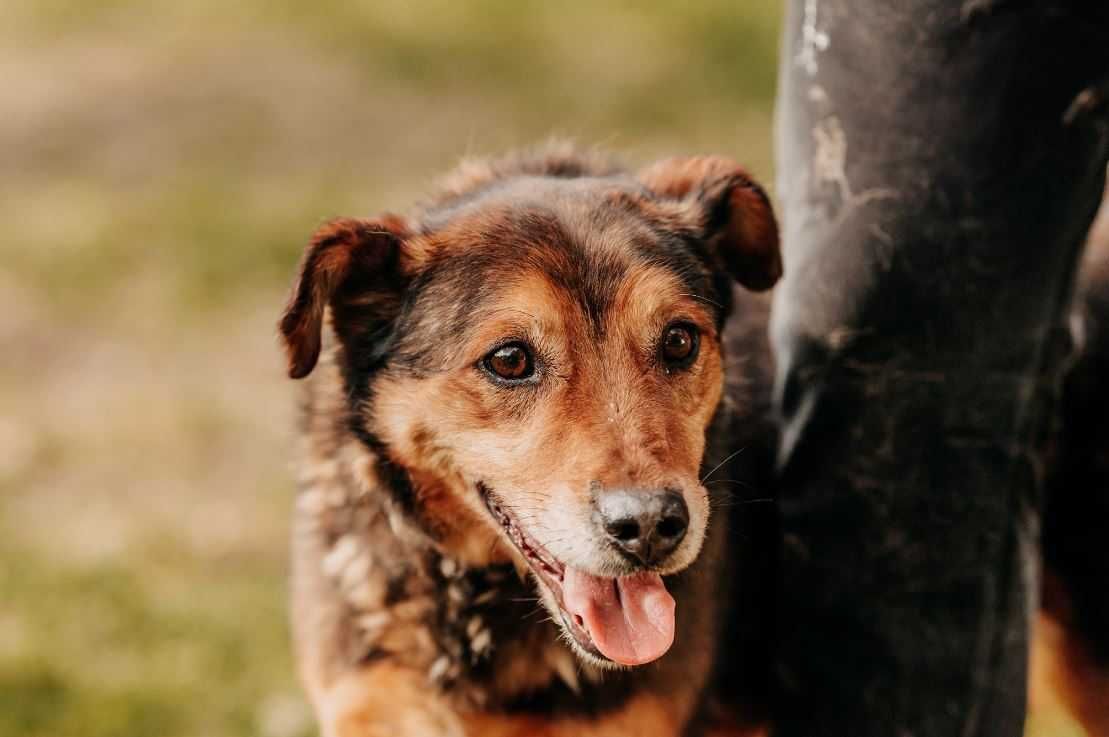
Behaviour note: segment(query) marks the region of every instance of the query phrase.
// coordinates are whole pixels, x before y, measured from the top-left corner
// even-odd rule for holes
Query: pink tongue
[[[646,572],[616,579],[596,577],[567,566],[563,581],[563,603],[570,616],[578,617],[600,652],[611,660],[624,665],[638,665],[650,662],[662,656],[672,646],[675,630],[675,603],[658,574]]]

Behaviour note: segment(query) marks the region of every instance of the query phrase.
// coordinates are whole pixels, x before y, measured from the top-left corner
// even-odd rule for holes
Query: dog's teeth
[[[467,623],[466,633],[468,638],[473,639],[482,628],[482,620],[480,616],[474,614]]]

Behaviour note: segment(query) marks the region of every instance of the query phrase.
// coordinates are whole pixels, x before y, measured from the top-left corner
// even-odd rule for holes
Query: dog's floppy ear
[[[658,196],[681,201],[694,209],[694,216],[703,229],[705,239],[713,255],[735,280],[751,290],[762,291],[774,285],[782,273],[777,223],[767,194],[738,164],[719,155],[664,159],[648,167],[640,173],[640,181]]]
[[[321,332],[326,307],[332,307],[335,326],[341,340],[345,342],[361,327],[356,323],[380,318],[398,308],[405,278],[402,267],[404,244],[410,233],[407,224],[395,215],[375,219],[339,218],[326,223],[316,231],[304,253],[298,276],[279,326],[288,357],[288,372],[291,378],[301,378],[308,375],[317,363],[321,347]]]

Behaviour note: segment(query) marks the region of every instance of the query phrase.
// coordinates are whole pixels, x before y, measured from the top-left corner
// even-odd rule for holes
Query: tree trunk
[[[778,735],[849,737],[1019,735],[1023,729],[1028,632],[1036,600],[1045,427],[1059,390],[1061,364],[1069,348],[1066,319],[1080,247],[1100,200],[1109,148],[1109,3],[903,0],[792,0],[781,60],[777,151],[785,236],[785,278],[776,295],[772,332],[779,363],[775,397],[784,422],[779,462],[783,532],[776,714]]]

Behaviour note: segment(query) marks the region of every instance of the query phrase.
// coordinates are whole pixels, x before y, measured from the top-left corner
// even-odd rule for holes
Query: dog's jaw
[[[520,568],[531,572],[543,603],[560,630],[561,637],[580,660],[599,669],[620,670],[653,661],[664,654],[673,642],[674,626],[674,601],[658,574],[647,570],[628,571],[612,576],[595,577],[579,569],[570,569],[534,538],[517,520],[511,511],[487,485],[479,481],[475,486],[489,513],[522,561]],[[642,605],[648,601],[644,596],[653,596],[649,609],[655,614],[645,614]],[[632,635],[631,651],[621,636]],[[653,632],[649,640],[642,640],[643,632]],[[576,582],[574,593],[565,588]],[[604,595],[604,583],[613,589]],[[583,581],[592,581],[586,589],[582,589]],[[583,590],[592,592],[582,599]],[[613,606],[618,614],[612,621]],[[576,596],[576,605],[567,597]],[[610,639],[617,633],[617,640]]]
[[[524,561],[538,583],[542,600],[554,619],[560,623],[563,637],[582,659],[598,667],[611,669],[624,667],[603,656],[592,642],[590,635],[577,622],[567,616],[562,598],[562,585],[565,566],[551,555],[520,526],[509,512],[505,509],[486,485],[480,482],[476,485],[488,510]]]

